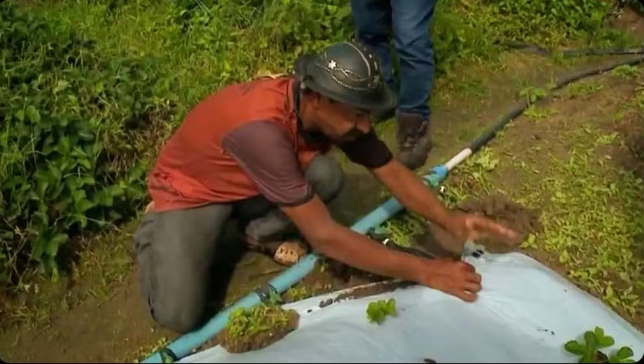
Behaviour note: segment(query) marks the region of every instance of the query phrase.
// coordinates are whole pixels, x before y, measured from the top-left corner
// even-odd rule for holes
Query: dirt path
[[[173,338],[173,334],[160,329],[151,321],[138,292],[134,267],[131,260],[130,237],[122,234],[109,245],[109,251],[85,255],[79,268],[82,282],[69,290],[33,303],[25,302],[25,310],[43,307],[42,302],[49,302],[42,321],[0,334],[0,356],[7,361],[93,362],[100,361],[132,361],[150,352],[159,343]],[[519,167],[532,171],[536,169],[546,172],[551,161],[544,152],[549,150],[564,161],[571,146],[566,144],[567,131],[577,131],[583,134],[585,125],[593,127],[591,135],[599,137],[608,130],[619,130],[611,117],[622,104],[633,101],[633,82],[614,78],[592,98],[584,96],[567,98],[551,105],[555,113],[551,115],[549,106],[532,110],[529,117],[521,118],[491,144],[499,168],[492,168],[490,177],[471,175],[475,168],[488,169],[490,161],[469,166],[448,186],[448,190],[468,194],[484,194],[487,188],[500,190],[513,198],[527,200],[528,205],[539,205],[538,194],[549,195],[554,191],[530,190],[531,182],[538,185],[545,183],[543,174],[518,175]],[[516,100],[520,91],[529,85],[542,85],[563,69],[539,57],[510,53],[504,58],[501,68],[468,67],[454,80],[438,82],[436,88],[434,127],[435,150],[427,167],[446,160],[464,147]],[[348,165],[349,182],[332,208],[339,221],[350,224],[378,204],[374,197],[381,189],[367,173]],[[282,269],[263,256],[248,254],[239,263],[226,292],[226,302],[232,302],[277,273]],[[363,283],[367,279],[351,278],[348,282],[332,275],[327,271],[318,270],[289,293],[291,297],[302,298],[316,293]],[[545,238],[526,250],[565,275],[570,273],[569,265],[552,260],[560,251],[559,246],[549,247]],[[602,146],[611,158],[605,162],[611,165],[617,161],[630,160],[613,142]],[[616,307],[625,317],[641,317],[641,309],[633,305],[635,311],[629,311],[620,299]],[[382,126],[381,131],[389,143],[393,143],[393,126]],[[557,223],[545,221],[546,237],[556,233]],[[573,266],[576,272],[583,272],[583,262]],[[634,258],[627,263],[639,269],[638,261]],[[576,92],[582,93],[595,88],[588,86]],[[593,252],[588,259],[598,258],[600,252]],[[610,265],[600,267],[612,274]],[[106,244],[95,244],[103,249]],[[578,255],[584,251],[569,252]]]

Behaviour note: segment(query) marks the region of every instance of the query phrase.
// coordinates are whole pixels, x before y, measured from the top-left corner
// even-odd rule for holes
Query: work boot
[[[424,165],[429,153],[433,147],[430,136],[428,134],[429,119],[425,119],[422,115],[418,114],[404,113],[399,113],[398,118],[398,130],[397,137],[400,149],[399,161],[409,169],[414,170]]]

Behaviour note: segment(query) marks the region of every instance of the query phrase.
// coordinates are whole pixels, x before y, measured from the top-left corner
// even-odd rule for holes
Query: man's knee
[[[201,276],[184,274],[180,271],[175,273],[172,266],[161,267],[154,264],[150,251],[139,252],[139,278],[142,292],[152,318],[163,327],[181,333],[185,333],[196,329],[202,322],[206,304],[206,292],[205,278]]]
[[[344,185],[344,173],[338,162],[332,157],[324,155],[317,155],[312,159],[305,172],[307,180],[311,183],[316,194],[325,202],[329,202],[337,197]]]
[[[165,328],[182,334],[190,332],[200,327],[204,322],[204,316],[205,306],[200,302],[196,302],[188,297],[177,295],[170,295],[157,299],[154,303],[150,305],[151,314],[154,320],[161,326]]]
[[[151,316],[162,326],[179,332],[188,332],[199,326],[205,312],[208,288],[211,281],[208,272],[215,259],[216,243],[232,209],[229,205],[209,205],[199,208],[147,214],[135,236],[140,287],[144,298],[149,308]]]

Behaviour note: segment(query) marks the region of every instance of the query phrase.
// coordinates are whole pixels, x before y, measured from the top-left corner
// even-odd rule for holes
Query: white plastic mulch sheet
[[[572,339],[580,339],[584,332],[598,326],[615,339],[615,345],[608,354],[622,346],[630,346],[635,354],[632,359],[637,360],[644,355],[644,335],[602,303],[538,262],[522,254],[512,253],[503,255],[485,254],[479,258],[468,257],[464,260],[474,264],[483,277],[483,289],[475,303],[467,303],[438,291],[419,286],[358,299],[340,301],[324,308],[319,307],[320,301],[337,296],[338,292],[301,301],[284,306],[297,310],[301,316],[299,328],[281,340],[263,349],[239,354],[230,354],[219,346],[185,357],[181,362],[263,363],[270,362],[419,362],[430,359],[438,363],[457,362],[577,362],[579,358],[563,350],[563,344]],[[398,311],[398,317],[389,317],[381,326],[368,322],[366,311],[369,301],[395,298]]]

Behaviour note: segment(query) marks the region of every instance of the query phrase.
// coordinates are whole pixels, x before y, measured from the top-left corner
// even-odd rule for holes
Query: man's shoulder
[[[294,138],[290,130],[283,125],[267,119],[268,120],[257,120],[236,126],[228,131],[224,137],[223,141],[224,147],[246,148],[264,152],[270,154],[271,148],[276,147],[292,146],[295,142]]]
[[[287,130],[278,124],[268,121],[256,121],[236,128],[228,132],[222,140],[222,147],[226,154],[233,158],[247,170],[260,171],[270,174],[287,169],[291,168],[291,161],[297,160],[297,154],[294,140]]]
[[[225,88],[221,92],[241,97],[252,97],[256,96],[265,97],[272,95],[279,97],[288,97],[289,87],[292,83],[293,77],[289,75],[286,74],[282,75],[274,75],[264,76],[250,80],[229,85]]]
[[[183,123],[196,124],[201,129],[216,130],[222,135],[238,128],[257,121],[272,121],[278,124],[285,124],[281,127],[289,125],[290,120],[288,87],[290,83],[290,77],[276,79],[267,78],[233,84],[227,86],[211,94],[194,107],[187,116]]]
[[[210,98],[210,104],[216,114],[226,114],[238,119],[244,119],[248,121],[259,119],[281,119],[288,118],[290,109],[290,87],[292,84],[292,77],[281,77],[279,78],[262,78],[240,83],[230,85],[214,94]]]

